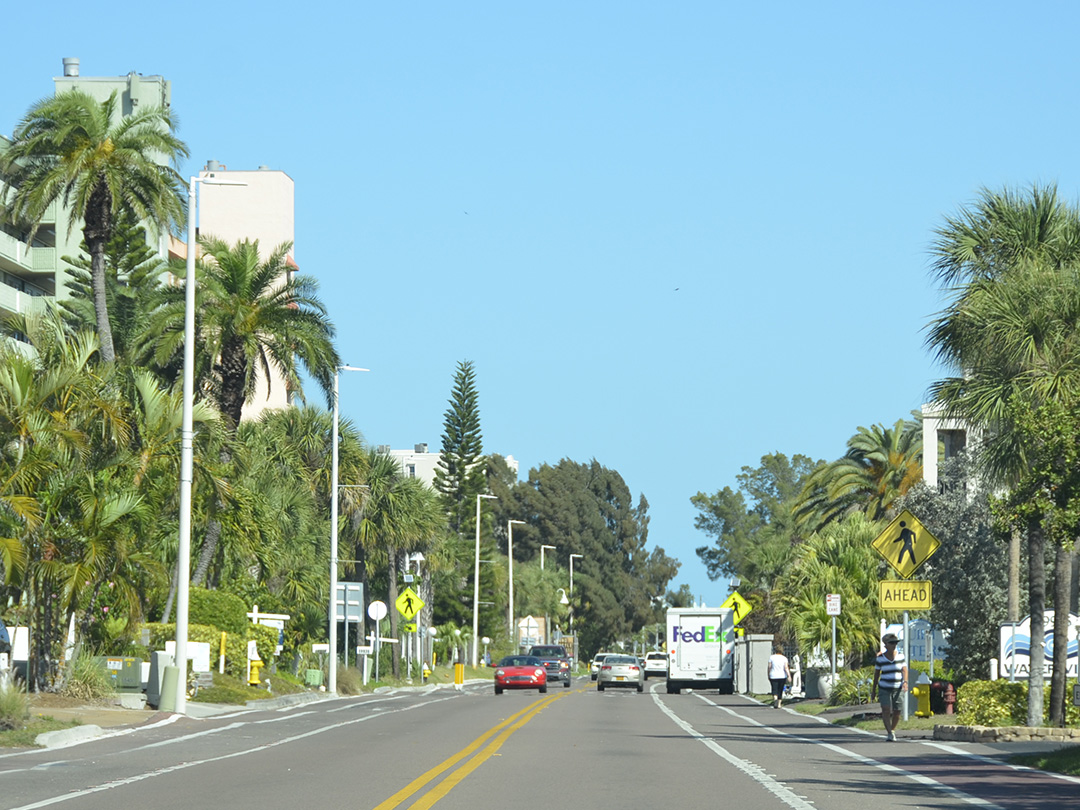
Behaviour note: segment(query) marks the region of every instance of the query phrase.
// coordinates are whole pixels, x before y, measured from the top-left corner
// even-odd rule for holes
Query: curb
[[[62,748],[105,736],[105,731],[98,725],[84,725],[71,728],[40,733],[35,739],[35,744],[44,748],[51,749]]]

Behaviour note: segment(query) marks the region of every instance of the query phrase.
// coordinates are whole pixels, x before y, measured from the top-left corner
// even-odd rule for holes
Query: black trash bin
[[[946,714],[945,691],[950,682],[937,680],[931,683],[930,688],[930,707],[933,714]]]

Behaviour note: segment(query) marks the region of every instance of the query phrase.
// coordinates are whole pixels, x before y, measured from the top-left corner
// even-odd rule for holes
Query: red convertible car
[[[499,661],[494,676],[494,690],[496,695],[502,694],[504,689],[538,689],[540,693],[547,693],[547,675],[543,664],[537,657],[524,655],[515,655],[506,657]]]

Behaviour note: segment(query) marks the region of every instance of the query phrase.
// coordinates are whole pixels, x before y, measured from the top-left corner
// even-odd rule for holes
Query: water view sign
[[[1031,639],[1030,616],[1022,622],[1015,624],[1015,632],[1012,623],[1001,624],[999,634],[999,672],[1001,677],[1007,678],[1014,674],[1017,679],[1026,678],[1032,665],[1030,657]],[[1078,650],[1080,650],[1077,633],[1080,617],[1070,613],[1067,641],[1067,677],[1076,679],[1078,671]],[[1048,679],[1052,673],[1053,652],[1055,641],[1053,629],[1054,619],[1054,610],[1047,610],[1044,617],[1044,645],[1043,665],[1044,677]]]

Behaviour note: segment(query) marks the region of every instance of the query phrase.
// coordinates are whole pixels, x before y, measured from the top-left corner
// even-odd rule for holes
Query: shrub
[[[60,691],[60,695],[85,701],[99,701],[112,695],[116,692],[109,672],[91,651],[84,649],[74,661]]]
[[[273,660],[278,638],[278,629],[249,623],[244,626],[245,634],[226,633],[226,673],[236,678],[245,678],[247,671],[247,640],[255,639],[260,657],[265,665],[269,666]],[[188,633],[189,641],[210,643],[211,653],[211,668],[215,669],[219,653],[222,631],[212,626],[190,624]],[[152,650],[161,650],[165,648],[165,642],[175,640],[175,624],[144,624],[141,629],[149,636],[147,646]]]
[[[245,635],[247,627],[253,626],[247,616],[247,609],[242,599],[236,595],[226,592],[194,587],[190,589],[189,622],[193,624],[209,625],[229,634]]]
[[[999,680],[993,681],[970,681],[958,687],[956,710],[966,724],[994,726],[1027,725],[1027,704],[1028,686],[1026,681]],[[1080,725],[1080,707],[1066,705],[1066,725]],[[1044,724],[1048,721],[1049,690],[1047,687],[1044,703]],[[1073,681],[1067,684],[1066,693],[1071,694]]]
[[[0,687],[0,731],[8,731],[22,728],[30,714],[30,704],[29,697],[15,684],[10,682]]]
[[[361,671],[354,667],[339,667],[336,674],[336,683],[338,693],[342,695],[356,695],[361,694],[363,686]]]
[[[860,705],[869,703],[874,671],[874,667],[865,667],[857,670],[843,670],[837,672],[837,680],[833,685],[827,703],[831,705]]]

